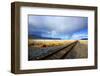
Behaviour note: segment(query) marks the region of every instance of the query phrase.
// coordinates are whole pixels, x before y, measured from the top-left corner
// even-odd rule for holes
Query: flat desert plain
[[[59,59],[74,59],[83,58],[87,58],[88,56],[88,40],[48,40],[34,39],[29,39],[28,42],[28,60],[44,60]]]

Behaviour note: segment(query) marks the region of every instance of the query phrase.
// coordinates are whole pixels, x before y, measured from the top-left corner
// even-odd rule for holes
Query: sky
[[[63,40],[63,39],[66,40],[76,40],[84,38],[88,38],[88,19],[87,17],[83,17],[67,16],[51,16],[35,15],[29,15],[28,20],[28,35],[37,35],[43,37],[55,38],[59,38]]]

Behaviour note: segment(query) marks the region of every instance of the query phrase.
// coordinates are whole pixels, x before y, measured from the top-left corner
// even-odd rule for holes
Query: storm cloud
[[[28,31],[29,35],[31,34],[36,35],[34,34],[39,35],[45,37],[57,38],[66,39],[81,39],[83,37],[87,37],[88,31],[88,19],[87,17],[83,17],[67,16],[45,16],[39,15],[41,16],[37,15],[30,15],[28,18]]]

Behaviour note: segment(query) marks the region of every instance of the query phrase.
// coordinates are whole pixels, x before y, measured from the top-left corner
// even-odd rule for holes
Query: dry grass
[[[75,41],[76,40],[44,40],[34,39],[30,39],[28,40],[28,44],[29,46],[40,47],[47,47],[60,46],[62,45],[69,44]]]
[[[88,44],[88,40],[79,40],[80,43],[86,45]]]

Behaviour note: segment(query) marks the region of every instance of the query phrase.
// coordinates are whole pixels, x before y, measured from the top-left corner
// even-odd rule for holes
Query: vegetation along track
[[[68,55],[69,52],[72,51],[73,47],[74,48],[78,41],[76,41],[62,48],[58,49],[50,54],[47,55],[39,58],[36,60],[42,60],[55,59],[63,59],[67,56],[65,55]]]

